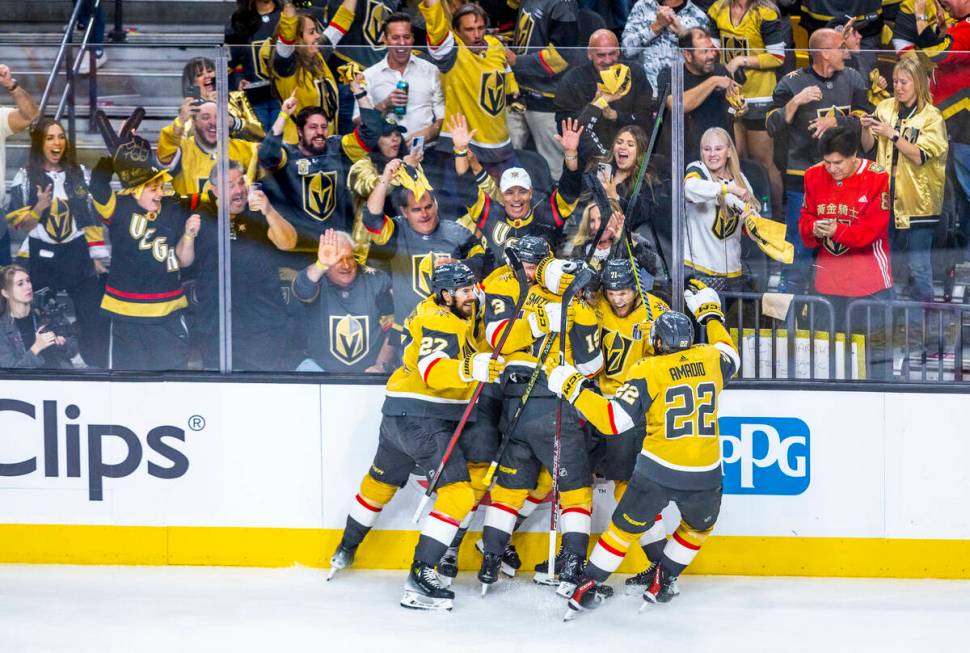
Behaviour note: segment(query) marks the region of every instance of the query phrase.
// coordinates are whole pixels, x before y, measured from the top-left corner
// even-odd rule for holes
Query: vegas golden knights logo
[[[364,39],[370,46],[376,50],[383,50],[386,46],[381,42],[382,28],[384,21],[388,14],[386,6],[377,0],[368,0],[362,30]]]
[[[416,294],[422,297],[426,297],[430,295],[432,291],[432,285],[431,283],[433,270],[437,263],[443,260],[451,258],[449,254],[434,252],[430,252],[422,255],[412,255],[412,288]]]
[[[328,219],[335,209],[336,204],[337,178],[336,171],[320,171],[302,177],[303,199],[303,209],[313,220],[324,221]]]
[[[338,98],[336,84],[330,79],[324,78],[314,79],[314,85],[318,93],[320,106],[329,123],[334,123],[336,119]],[[331,129],[327,133],[334,133]]]
[[[721,240],[725,240],[734,234],[740,222],[738,212],[725,206],[720,206],[717,211],[716,216],[711,228],[714,235]]]
[[[70,215],[70,209],[67,203],[55,198],[52,202],[45,223],[45,229],[49,236],[56,242],[60,243],[72,233],[72,221]]]
[[[618,375],[623,371],[625,363],[632,346],[633,341],[626,338],[619,333],[606,331],[605,339],[606,351],[605,370],[605,374],[612,376]]]
[[[369,323],[366,316],[348,314],[343,316],[335,315],[329,317],[330,353],[339,360],[349,366],[353,365],[362,359],[369,352]]]
[[[516,25],[513,40],[513,50],[518,54],[524,53],[530,41],[535,26],[535,22],[532,16],[526,12],[521,12]]]
[[[826,238],[823,242],[824,248],[831,254],[837,256],[841,255],[848,251],[848,247],[842,244],[834,242],[830,238]]]
[[[504,222],[497,222],[493,228],[491,234],[491,241],[494,246],[507,247],[515,244],[518,240],[518,238],[510,238],[512,229],[508,224]]]
[[[261,57],[261,51],[264,45],[270,42],[270,39],[252,41],[251,46],[251,53],[254,71],[259,78],[266,80],[270,80],[269,61],[267,58]],[[267,49],[266,55],[272,56],[272,49]]]
[[[721,61],[726,64],[734,58],[740,56],[749,56],[749,44],[747,39],[735,36],[722,35]]]
[[[505,77],[504,71],[482,72],[479,103],[483,110],[493,116],[499,116],[505,107],[506,100]]]

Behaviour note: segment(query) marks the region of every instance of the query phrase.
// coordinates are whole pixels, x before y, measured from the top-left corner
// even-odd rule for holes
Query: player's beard
[[[467,302],[467,315],[459,304],[453,303],[449,308],[454,315],[461,319],[470,319],[474,313],[477,303],[477,299]]]

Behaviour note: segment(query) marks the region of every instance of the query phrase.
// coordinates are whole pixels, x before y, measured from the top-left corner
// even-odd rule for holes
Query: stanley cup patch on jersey
[[[378,0],[368,0],[362,27],[362,33],[365,40],[370,46],[376,50],[383,50],[386,46],[383,44],[381,39],[383,24],[387,16],[387,9],[385,5]]]
[[[337,359],[349,366],[353,365],[366,356],[369,350],[369,323],[366,315],[333,315],[329,316],[330,353]]]
[[[493,116],[499,116],[505,107],[506,99],[505,76],[504,71],[487,71],[482,73],[481,80],[479,103],[483,110]]]
[[[432,291],[432,287],[431,282],[433,269],[441,262],[451,258],[450,254],[438,252],[429,252],[425,254],[412,255],[411,259],[412,263],[412,288],[417,295],[424,298],[430,295]]]
[[[521,11],[517,21],[513,39],[513,50],[518,54],[523,54],[531,40],[532,34],[535,27],[535,20],[529,12]]]
[[[712,233],[719,239],[724,240],[730,237],[735,233],[740,221],[740,217],[738,212],[726,206],[719,206],[716,215],[715,219],[711,227]]]
[[[623,370],[628,356],[633,345],[633,341],[616,332],[606,331],[604,334],[604,349],[606,354],[605,367],[605,374],[612,376],[620,374]]]
[[[45,230],[54,242],[60,243],[73,233],[72,222],[68,203],[54,198],[49,209],[48,215],[45,221]]]
[[[337,171],[319,171],[302,177],[303,210],[314,220],[323,221],[327,220],[333,212],[336,206]]]

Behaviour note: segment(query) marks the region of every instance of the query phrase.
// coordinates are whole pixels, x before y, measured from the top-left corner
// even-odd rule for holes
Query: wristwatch
[[[891,141],[894,143],[898,142],[900,135],[898,132],[894,132],[893,136],[891,137]]]

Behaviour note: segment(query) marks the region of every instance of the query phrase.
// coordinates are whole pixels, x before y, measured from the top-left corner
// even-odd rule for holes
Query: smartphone
[[[608,163],[599,163],[597,167],[597,175],[602,183],[605,185],[610,183],[612,179],[612,166]]]
[[[411,140],[409,151],[414,152],[419,149],[423,149],[425,144],[425,136],[417,136]]]

